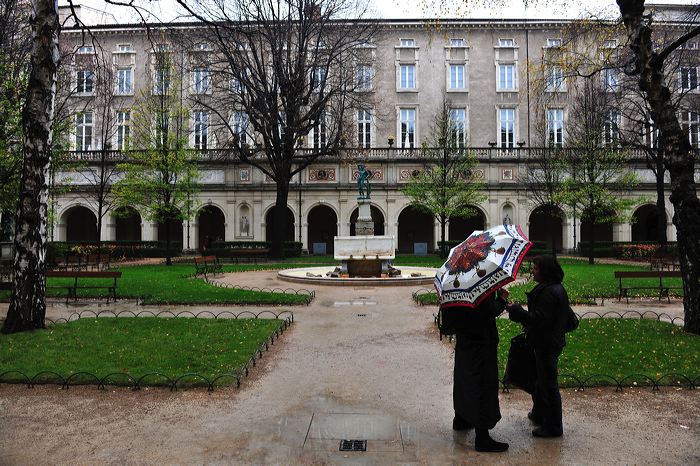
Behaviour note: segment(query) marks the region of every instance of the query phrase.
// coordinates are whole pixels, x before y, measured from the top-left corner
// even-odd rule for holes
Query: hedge
[[[226,249],[271,249],[272,245],[272,242],[266,241],[227,241],[225,242],[217,241],[212,243],[211,247],[207,249],[207,253],[216,256],[218,251],[224,255]],[[300,242],[288,241],[284,243],[284,253],[285,257],[296,257],[301,256],[303,244]]]
[[[81,242],[49,242],[47,248],[47,260],[49,264],[55,264],[59,258],[69,254],[84,252],[80,249],[88,249],[90,253],[101,252],[108,252],[113,259],[121,259],[159,257],[166,257],[166,251],[165,241],[104,241],[100,242],[100,250],[97,249],[97,242],[93,241],[85,241]],[[182,243],[178,242],[171,242],[171,255],[175,256],[180,254],[182,250]]]

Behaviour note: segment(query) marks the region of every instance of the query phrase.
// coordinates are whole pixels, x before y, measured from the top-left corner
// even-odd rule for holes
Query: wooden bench
[[[216,256],[205,256],[201,257],[195,257],[194,262],[196,270],[195,272],[195,276],[202,275],[206,276],[209,274],[221,273],[223,269]]]
[[[59,270],[84,270],[86,271],[90,269],[98,271],[108,269],[110,265],[110,254],[91,254],[87,255],[67,254],[58,261],[56,268]]]
[[[680,271],[666,271],[659,270],[655,271],[615,271],[614,274],[619,281],[619,289],[618,302],[624,297],[629,304],[629,291],[634,290],[653,289],[659,291],[659,301],[665,295],[670,303],[670,298],[669,291],[672,289],[682,289],[682,286],[670,286],[663,283],[663,278],[679,278],[682,276]],[[659,282],[653,286],[623,286],[623,279],[642,279],[645,278],[658,278]]]
[[[656,254],[650,258],[650,270],[668,270],[673,271],[678,270],[680,265],[673,254]]]
[[[244,261],[257,263],[259,261],[269,261],[270,248],[229,248],[219,255],[237,263]]]
[[[72,278],[75,280],[71,284],[48,286],[46,288],[66,288],[68,292],[66,299],[66,304],[72,296],[77,302],[77,289],[107,289],[108,293],[107,302],[109,302],[110,296],[116,301],[116,296],[117,280],[122,276],[122,272],[114,271],[77,271],[46,271],[46,278]],[[79,284],[78,279],[113,279],[112,284],[88,285]]]

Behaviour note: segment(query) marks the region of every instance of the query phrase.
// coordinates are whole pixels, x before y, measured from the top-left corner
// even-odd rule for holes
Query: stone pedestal
[[[370,199],[358,198],[358,217],[355,226],[355,234],[358,236],[374,236],[374,223],[371,216],[371,211],[370,207],[371,203]]]
[[[388,274],[391,263],[395,256],[395,238],[391,236],[352,236],[348,237],[334,237],[334,258],[341,261],[341,275],[352,277],[380,277]]]

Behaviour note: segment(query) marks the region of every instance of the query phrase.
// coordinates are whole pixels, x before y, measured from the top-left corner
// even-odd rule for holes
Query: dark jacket
[[[468,342],[473,343],[498,343],[499,339],[495,318],[505,310],[505,302],[501,299],[492,294],[484,300],[475,308],[471,308],[464,306],[453,306],[445,309],[441,309],[440,324],[441,332],[446,335],[453,334],[459,335],[458,340],[458,345]]]
[[[563,286],[558,283],[540,283],[531,292],[527,293],[528,310],[523,309],[521,305],[513,305],[508,308],[510,320],[524,324],[528,340],[534,348],[542,349],[561,350],[565,345],[565,330],[569,305],[568,296]]]

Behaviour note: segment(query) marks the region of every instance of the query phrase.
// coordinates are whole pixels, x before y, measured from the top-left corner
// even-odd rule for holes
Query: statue
[[[248,236],[249,234],[249,222],[247,218],[247,216],[242,216],[240,220],[240,230],[242,235]]]
[[[504,225],[508,225],[512,224],[512,222],[508,213],[506,213],[505,218],[504,216],[503,223]]]
[[[370,199],[371,191],[370,179],[371,179],[373,175],[371,171],[366,169],[363,164],[359,164],[358,167],[359,172],[358,177],[358,185],[359,197],[357,198],[364,199]]]

